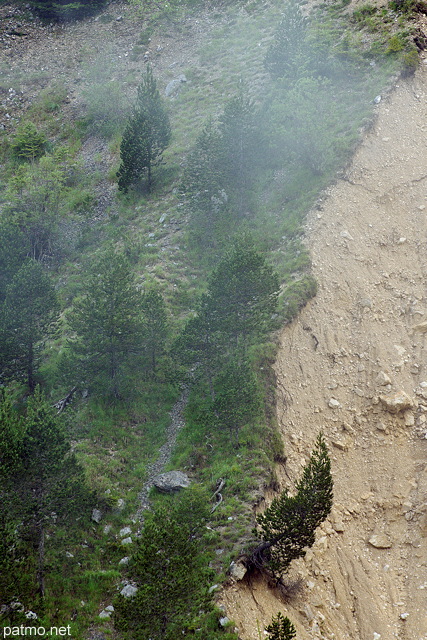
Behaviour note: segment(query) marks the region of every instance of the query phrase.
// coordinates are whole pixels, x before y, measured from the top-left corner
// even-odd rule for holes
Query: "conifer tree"
[[[10,438],[0,439],[0,472],[1,486],[0,495],[2,503],[8,504],[7,518],[2,520],[4,528],[11,540],[10,522],[19,522],[19,531],[16,537],[31,543],[33,563],[36,568],[36,575],[32,578],[37,584],[38,594],[43,597],[45,588],[45,557],[46,529],[53,511],[59,521],[69,522],[90,507],[93,497],[86,489],[83,472],[72,453],[62,425],[37,387],[34,394],[29,400],[26,412],[22,417],[18,416],[7,393],[3,391],[0,397],[0,415],[2,423],[2,436],[6,430]],[[9,553],[14,554],[14,544],[8,545]]]
[[[210,277],[208,292],[209,299],[207,312],[210,316],[213,329],[222,335],[224,343],[240,345],[244,348],[255,338],[262,339],[271,329],[273,325],[272,317],[276,310],[279,287],[279,280],[277,275],[261,254],[256,250],[249,238],[243,238],[235,242],[233,247],[222,259]]]
[[[169,144],[171,137],[171,130],[169,118],[157,88],[157,84],[149,65],[137,90],[137,100],[133,112],[125,129],[120,149],[121,164],[117,174],[119,190],[126,193],[131,186],[137,186],[145,175],[147,192],[152,190],[152,169],[162,163],[162,154]]]
[[[164,351],[168,331],[166,307],[163,297],[158,291],[149,291],[144,293],[141,299],[142,323],[142,334],[148,361],[148,368],[155,374],[159,357]]]
[[[147,515],[135,553],[129,566],[130,575],[138,583],[138,590],[132,598],[118,597],[115,603],[115,625],[120,631],[125,632],[127,638],[150,638],[154,640],[175,640],[180,637],[184,637],[186,629],[208,604],[207,583],[209,578],[208,559],[203,550],[202,534],[207,519],[206,496],[200,496],[192,490],[187,490],[177,504],[169,503],[168,508],[159,507]]]
[[[27,260],[16,273],[7,287],[0,317],[0,333],[1,337],[0,360],[0,379],[6,380],[15,379],[21,379],[26,382],[31,392],[35,390],[40,348],[46,339],[53,335],[56,329],[59,316],[59,305],[54,287],[41,264],[33,260]]]
[[[281,21],[276,31],[274,39],[267,51],[265,59],[265,65],[268,71],[274,76],[283,77],[292,82],[299,78],[304,71],[308,62],[306,38],[308,23],[307,18],[304,16],[298,3],[289,0],[284,4],[284,8]]]
[[[239,215],[246,213],[250,206],[251,187],[257,169],[265,156],[265,142],[262,138],[260,124],[260,119],[257,115],[253,101],[241,91],[238,95],[230,100],[225,106],[224,111],[219,120],[219,131],[221,135],[221,152],[220,157],[223,176],[223,184],[226,191],[232,199],[235,211]]]
[[[126,257],[110,248],[92,266],[85,282],[85,291],[83,296],[75,302],[74,307],[69,316],[70,329],[76,334],[69,342],[69,348],[71,352],[71,362],[67,362],[67,367],[72,367],[73,385],[77,380],[82,384],[96,390],[107,398],[121,398],[126,392],[126,383],[136,358],[143,352],[141,317],[141,296],[135,285],[135,281]]]
[[[293,640],[296,636],[296,631],[294,626],[288,617],[284,617],[282,613],[278,612],[277,616],[273,616],[271,624],[266,627],[266,630],[269,636],[268,640]]]
[[[333,491],[333,483],[330,468],[330,461],[323,435],[319,434],[308,464],[304,468],[302,476],[296,487],[296,492],[294,496],[289,496],[286,488],[272,503],[263,514],[256,518],[260,528],[257,534],[263,542],[253,550],[249,562],[258,568],[267,570],[280,584],[282,575],[286,572],[292,560],[305,555],[306,549],[314,545],[316,529],[327,517],[332,507]]]

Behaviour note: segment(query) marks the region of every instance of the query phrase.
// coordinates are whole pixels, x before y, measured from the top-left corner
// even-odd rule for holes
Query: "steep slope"
[[[332,516],[319,533],[317,541],[304,560],[294,565],[291,573],[304,579],[304,592],[291,604],[282,603],[261,583],[231,585],[222,598],[228,616],[234,619],[243,640],[263,638],[263,628],[280,609],[296,623],[299,640],[314,638],[365,640],[425,640],[427,636],[426,590],[427,586],[427,389],[426,351],[427,309],[426,289],[427,179],[426,151],[427,134],[427,72],[425,59],[414,80],[399,82],[390,96],[380,102],[376,124],[360,147],[344,179],[331,188],[307,219],[307,239],[320,292],[295,322],[282,331],[276,368],[278,380],[278,415],[288,458],[281,471],[283,483],[292,486],[308,456],[319,430],[323,430],[330,448],[335,486],[335,504]]]

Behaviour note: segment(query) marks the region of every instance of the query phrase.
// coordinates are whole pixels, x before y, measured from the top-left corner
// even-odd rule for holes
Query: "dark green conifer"
[[[145,176],[146,191],[151,192],[153,180],[152,169],[162,163],[162,154],[169,144],[171,137],[171,130],[169,118],[157,88],[157,84],[149,65],[138,88],[136,105],[124,132],[120,150],[121,164],[117,174],[119,190],[125,193],[133,186],[137,186]]]
[[[294,496],[289,496],[286,488],[257,519],[260,529],[257,534],[263,542],[254,549],[251,559],[254,565],[271,573],[280,584],[282,576],[287,570],[292,560],[305,555],[306,549],[314,545],[316,529],[327,517],[332,507],[333,491],[333,483],[330,468],[330,461],[323,435],[319,434],[313,451],[309,461],[304,469],[302,477],[296,487],[296,492]]]
[[[282,613],[278,612],[277,616],[273,616],[272,621],[270,625],[265,628],[269,636],[268,640],[291,640],[296,637],[296,631],[294,626],[288,617],[284,617]]]

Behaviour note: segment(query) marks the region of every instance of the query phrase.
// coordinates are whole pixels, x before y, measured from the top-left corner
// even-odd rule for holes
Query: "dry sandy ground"
[[[307,224],[307,240],[312,256],[314,274],[319,284],[319,293],[294,323],[283,330],[277,363],[279,418],[288,457],[286,472],[295,481],[307,460],[319,430],[323,430],[329,444],[335,487],[335,504],[332,515],[319,532],[315,546],[291,570],[304,578],[304,593],[291,605],[282,604],[260,582],[249,586],[239,583],[229,588],[222,598],[229,618],[234,619],[243,640],[258,640],[265,637],[263,630],[277,611],[285,612],[297,626],[297,639],[427,640],[427,403],[426,322],[427,248],[427,66],[425,60],[414,79],[399,82],[392,94],[380,103],[377,123],[358,151],[346,177],[326,192],[321,209],[310,213]],[[390,405],[395,399],[402,410],[393,414]],[[283,483],[290,484],[283,468]]]

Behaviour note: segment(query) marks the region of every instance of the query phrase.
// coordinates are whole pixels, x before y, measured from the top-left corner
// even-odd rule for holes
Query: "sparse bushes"
[[[46,149],[47,139],[42,133],[38,131],[33,122],[23,122],[18,128],[11,144],[12,151],[14,155],[18,160],[33,161],[44,155]]]

